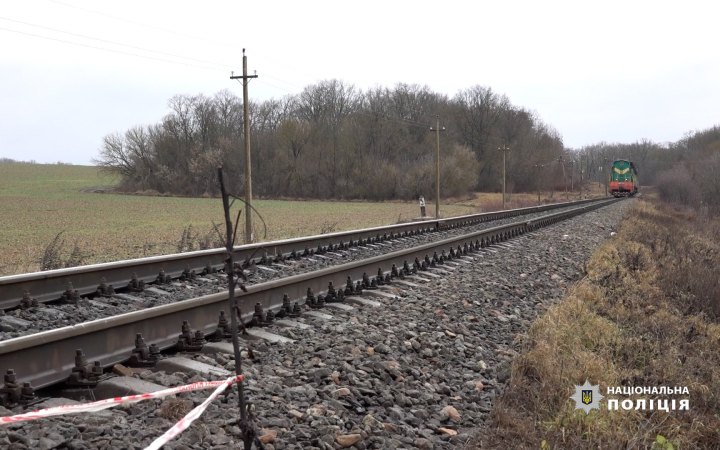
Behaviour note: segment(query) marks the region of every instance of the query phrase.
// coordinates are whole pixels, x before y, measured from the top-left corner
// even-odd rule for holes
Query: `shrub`
[[[701,198],[700,192],[696,183],[693,179],[690,173],[684,165],[677,165],[674,169],[660,173],[657,178],[657,184],[660,196],[663,200],[671,203],[694,206],[699,206]]]

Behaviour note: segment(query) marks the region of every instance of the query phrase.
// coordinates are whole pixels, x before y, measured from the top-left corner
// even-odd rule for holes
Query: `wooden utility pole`
[[[580,154],[579,157],[579,170],[580,180],[579,185],[580,199],[582,199],[583,182],[584,178],[584,168],[582,164],[582,154]]]
[[[503,167],[502,188],[502,209],[505,210],[506,194],[506,154],[509,149],[505,144],[497,149],[503,152]]]
[[[444,127],[440,127],[439,115],[436,115],[436,128],[431,127],[430,130],[436,132],[436,196],[435,194],[436,200],[436,219],[440,219],[440,131],[445,131]]]
[[[608,182],[610,175],[610,170],[608,170],[608,174],[604,174],[605,197],[609,196],[608,195]],[[605,167],[609,169],[608,163],[608,159],[607,158],[603,158],[604,165],[603,166],[603,171]]]
[[[257,78],[257,75],[247,75],[247,58],[245,54],[245,50],[243,47],[243,76],[235,76],[231,73],[230,79],[242,79],[243,89],[243,119],[244,141],[245,165],[245,200],[246,220],[245,243],[253,243],[252,213],[252,187],[251,164],[250,139],[249,104],[248,93],[248,89],[249,79],[253,78]]]
[[[565,171],[564,161],[561,155],[557,161],[561,164],[563,175],[564,188],[566,195],[566,199],[569,200],[568,193],[567,185],[567,181]]]
[[[536,172],[536,187],[538,200],[538,206],[540,203],[540,193],[539,184],[540,174]],[[535,163],[534,167],[539,170],[536,171],[538,172],[542,171],[540,169],[544,168],[544,164],[536,164]]]

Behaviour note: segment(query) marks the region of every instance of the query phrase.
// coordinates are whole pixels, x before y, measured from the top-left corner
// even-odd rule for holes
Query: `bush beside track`
[[[512,375],[503,394],[497,399],[488,428],[475,441],[479,448],[684,448],[716,448],[720,440],[720,332],[720,285],[716,271],[720,264],[720,220],[698,218],[695,214],[641,201],[622,225],[617,235],[597,250],[587,265],[587,276],[571,290],[565,299],[536,321],[522,341],[523,350],[513,363]],[[599,385],[604,396],[608,386],[688,386],[690,393],[690,411],[632,410],[608,411],[604,399],[600,410],[586,415],[570,399],[575,387],[586,380]]]

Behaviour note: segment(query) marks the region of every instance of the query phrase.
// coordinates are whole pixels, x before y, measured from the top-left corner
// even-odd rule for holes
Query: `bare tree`
[[[459,173],[450,175],[455,193],[494,186],[500,170],[495,148],[498,142],[511,142],[509,180],[521,187],[531,173],[529,166],[562,151],[562,138],[530,112],[512,106],[507,98],[484,87],[477,86],[461,92],[451,99],[424,86],[399,84],[392,88],[375,88],[363,92],[338,80],[326,80],[305,88],[300,94],[251,104],[254,187],[258,195],[328,198],[408,198],[428,194],[431,188],[433,136],[427,131],[431,121],[438,113],[446,124],[445,144],[447,164]],[[186,195],[218,194],[213,169],[221,164],[225,168],[229,189],[242,192],[244,161],[238,156],[243,145],[242,102],[229,91],[222,91],[213,96],[175,96],[168,101],[169,113],[156,125],[130,128],[125,134],[109,134],[103,142],[98,163],[122,176],[124,188],[131,190],[149,189]],[[472,164],[467,158],[467,150],[473,155]],[[469,186],[467,176],[475,180]]]

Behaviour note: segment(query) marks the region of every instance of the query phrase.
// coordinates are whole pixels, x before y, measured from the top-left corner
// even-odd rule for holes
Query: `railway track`
[[[181,344],[192,348],[193,342],[215,335],[222,337],[228,311],[228,292],[219,292],[182,301],[7,340],[0,342],[0,373],[6,374],[4,393],[20,400],[24,383],[37,389],[64,382],[70,377],[81,384],[91,385],[102,377],[104,368],[129,359],[133,353],[149,360],[151,347],[157,351]],[[343,304],[343,299],[362,299],[362,291],[374,290],[378,286],[395,283],[402,285],[404,279],[446,264],[463,264],[468,256],[482,249],[563,220],[619,201],[613,199],[563,206],[562,211],[462,234],[377,256],[252,285],[240,297],[242,322],[264,324],[276,317],[294,316],[303,305],[315,309],[325,304]],[[302,242],[303,247],[311,241],[334,249],[340,239],[371,239],[357,232],[319,236]],[[429,229],[455,228],[462,224],[488,215],[432,222]],[[363,233],[404,234],[400,226],[378,228]],[[250,256],[258,257],[257,253],[242,253],[251,251],[240,247],[236,250],[251,265]],[[254,248],[271,249],[280,255],[283,243]],[[382,245],[382,238],[372,240],[372,244]],[[417,227],[428,229],[428,224],[413,224]],[[127,270],[128,262],[122,262],[122,270]],[[173,255],[172,262],[182,255]],[[138,334],[144,343],[138,344]]]
[[[162,271],[151,284],[115,291],[108,283],[98,287],[94,293],[82,297],[77,290],[68,288],[61,300],[45,302],[33,308],[31,301],[24,301],[22,306],[9,311],[5,316],[0,316],[0,341],[144,309],[221,292],[227,289],[227,279],[223,270],[211,274],[212,267],[196,276],[194,271],[188,270],[177,280]],[[348,242],[334,245],[331,251],[328,246],[308,251],[307,256],[286,256],[281,262],[266,260],[261,264],[246,262],[242,270],[246,286],[288,277],[385,254],[492,227],[510,223],[518,218],[503,218],[473,224],[462,227],[446,228],[439,231],[421,233],[385,240],[375,239],[374,243],[364,242],[351,247]],[[521,215],[525,221],[541,216],[543,212],[532,212]],[[552,210],[558,212],[575,207],[566,206]],[[236,271],[241,269],[236,265]]]
[[[168,279],[177,279],[185,274],[209,272],[222,269],[226,255],[224,249],[211,249],[198,251],[91,265],[26,274],[0,277],[0,310],[12,309],[32,301],[42,303],[55,301],[67,295],[78,297],[95,294],[100,286],[113,286],[116,291],[134,291],[137,286],[154,282],[160,274]],[[502,211],[468,215],[444,219],[422,221],[306,237],[238,246],[234,248],[234,261],[240,261],[245,268],[281,262],[290,258],[322,254],[328,251],[347,249],[369,244],[380,244],[402,238],[434,233],[494,221],[598,202],[598,198],[573,202],[568,202]]]

